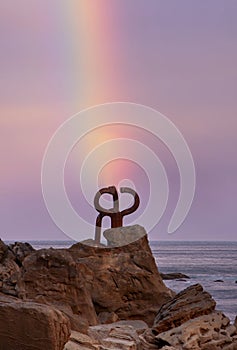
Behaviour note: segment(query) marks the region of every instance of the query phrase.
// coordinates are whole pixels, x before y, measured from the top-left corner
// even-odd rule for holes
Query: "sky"
[[[69,238],[53,223],[44,202],[41,187],[41,165],[49,140],[61,124],[80,111],[99,104],[122,101],[135,103],[151,107],[169,118],[181,132],[188,144],[194,160],[196,171],[196,191],[192,206],[183,224],[171,235],[167,233],[167,227],[179,194],[179,174],[174,160],[162,143],[154,139],[149,133],[128,128],[107,127],[95,130],[84,138],[70,154],[65,174],[65,184],[71,201],[76,211],[81,212],[93,224],[97,214],[86,202],[80,190],[79,169],[81,163],[95,146],[111,138],[124,137],[139,140],[142,144],[150,146],[157,153],[167,172],[170,188],[168,204],[164,215],[148,237],[153,240],[236,240],[237,163],[236,159],[237,139],[237,65],[237,1],[208,0],[204,1],[190,0],[173,1],[169,0],[70,0],[34,1],[1,0],[0,5],[0,101],[1,105],[0,128],[0,158],[1,170],[0,193],[0,237],[4,240],[65,240]],[[149,178],[138,164],[121,158],[107,165],[100,175],[99,185],[106,186],[127,179],[134,183],[144,203],[148,201],[149,191],[158,191],[159,183],[149,189]],[[98,173],[98,169],[93,169],[87,179]],[[151,214],[156,216],[156,208],[152,207]]]

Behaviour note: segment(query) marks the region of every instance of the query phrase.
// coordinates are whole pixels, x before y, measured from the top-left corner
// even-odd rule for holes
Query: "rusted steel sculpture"
[[[99,213],[96,220],[95,241],[98,245],[100,243],[101,235],[101,228],[103,217],[109,216],[111,220],[111,228],[122,227],[123,225],[123,217],[128,215],[136,211],[140,204],[140,200],[138,195],[133,189],[126,187],[121,187],[120,190],[121,193],[127,193],[131,194],[134,198],[134,202],[132,206],[120,212],[119,209],[119,202],[118,193],[115,186],[111,186],[109,187],[100,189],[96,194],[94,200],[94,204],[95,208]],[[111,194],[113,198],[113,208],[108,209],[101,207],[99,201],[100,197],[104,194]]]

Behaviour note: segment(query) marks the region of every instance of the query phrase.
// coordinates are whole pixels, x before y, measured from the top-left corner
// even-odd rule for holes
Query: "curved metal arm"
[[[120,190],[121,193],[127,193],[131,194],[134,198],[134,203],[131,207],[126,209],[121,212],[121,215],[124,216],[128,215],[136,211],[139,206],[140,202],[140,199],[138,195],[133,189],[126,187],[121,187]]]
[[[107,215],[111,214],[112,213],[119,212],[119,208],[118,193],[115,187],[116,186],[109,186],[111,187],[104,188],[98,191],[95,196],[94,201],[94,205],[96,210],[102,214]],[[100,198],[103,194],[111,194],[113,197],[113,208],[109,209],[103,208],[100,204],[99,202]]]

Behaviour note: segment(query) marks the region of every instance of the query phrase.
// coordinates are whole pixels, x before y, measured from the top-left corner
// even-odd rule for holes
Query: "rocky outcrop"
[[[214,312],[210,314],[198,317],[190,320],[178,327],[171,329],[156,336],[156,342],[166,341],[169,344],[176,347],[178,349],[183,349],[189,350],[193,349],[212,350],[210,349],[217,350],[221,349],[226,350],[231,350],[237,349],[237,336],[236,327],[232,325],[229,325],[229,319],[220,312]]]
[[[181,350],[216,350],[223,349],[228,350],[237,349],[237,331],[235,325],[230,325],[230,320],[220,312],[215,311],[215,302],[209,293],[205,292],[200,284],[196,284],[186,289],[178,294],[171,300],[163,305],[160,309],[155,319],[153,327],[140,336],[141,344],[141,349],[162,349],[166,346],[171,346]]]
[[[113,230],[107,231],[106,236],[110,246],[106,248],[90,239],[90,244],[77,243],[68,249],[44,249],[36,251],[26,243],[16,243],[8,247],[0,240],[0,292],[4,292],[0,297],[0,350],[39,350],[43,349],[54,350],[131,350],[161,349],[166,350],[237,350],[237,321],[231,326],[229,319],[215,309],[215,302],[209,293],[205,292],[199,284],[190,287],[176,295],[167,288],[162,280],[151,252],[146,235],[141,227],[135,226],[120,229],[117,237]],[[68,342],[70,327],[72,331]]]
[[[17,242],[13,243],[15,244],[10,244],[9,247],[10,251],[13,253],[15,262],[20,266],[22,266],[22,263],[25,258],[29,255],[35,251],[35,250],[29,243]]]
[[[98,324],[97,317],[91,296],[91,292],[93,277],[92,271],[84,264],[76,263],[68,250],[57,250],[52,248],[37,251],[27,257],[23,262],[23,268],[21,274],[22,285],[20,289],[20,295],[25,299],[30,299],[41,303],[54,305],[67,315],[70,319],[72,328],[85,332],[88,326]]]
[[[200,284],[196,284],[191,286],[177,294],[172,300],[164,304],[160,309],[155,319],[153,327],[153,332],[157,332],[157,334],[175,327],[179,326],[183,323],[198,316],[210,314],[215,308],[216,303],[209,293],[203,290],[203,288]]]
[[[164,284],[161,278],[148,243],[147,235],[142,227],[136,225],[132,227],[123,227],[122,232],[133,240],[135,236],[140,239],[124,246],[105,248],[94,246],[91,241],[91,246],[80,243],[75,244],[69,249],[44,249],[35,251],[30,245],[19,243],[9,246],[7,254],[4,245],[1,251],[5,257],[0,267],[0,282],[2,281],[2,292],[15,296],[24,300],[30,300],[43,304],[52,305],[60,310],[70,319],[72,329],[85,333],[88,327],[101,323],[110,323],[118,320],[135,319],[145,320],[151,326],[158,309],[165,302],[171,299],[172,293]],[[114,237],[113,230],[109,230],[109,236]]]
[[[20,267],[22,266],[22,262],[26,256],[30,254],[34,250],[30,244],[26,243],[16,243],[12,245],[8,246],[0,240],[0,292],[9,295],[15,296],[19,296],[19,289],[21,285],[20,274]]]
[[[71,334],[69,342],[65,345],[64,350],[100,350],[101,348],[100,344],[98,342],[87,335],[74,331],[72,331]]]
[[[62,313],[55,308],[30,302],[23,302],[18,299],[12,297],[0,296],[0,350],[41,350],[45,349],[50,350],[63,350],[65,344],[68,340],[70,335],[70,327],[69,322]]]
[[[165,280],[174,280],[179,279],[177,280],[183,279],[181,280],[186,279],[190,279],[190,277],[182,273],[160,273],[162,279]]]
[[[72,255],[77,266],[86,266],[91,272],[91,297],[97,314],[104,312],[115,313],[119,319],[141,319],[151,325],[159,307],[166,301],[171,299],[172,293],[164,284],[161,278],[147,240],[147,236],[144,236],[138,240],[122,247],[102,249],[90,246],[85,246],[80,243],[76,244],[69,249],[70,254]]]
[[[14,255],[9,249],[7,245],[5,245],[0,239],[0,292],[10,295],[15,296],[17,296],[17,288],[16,286],[20,272],[20,271],[19,267],[15,261],[15,259]]]
[[[86,335],[73,331],[71,335],[70,340],[66,345],[64,350],[94,350],[98,349],[103,350],[114,350],[118,349],[125,350],[137,350],[140,345],[139,333],[140,335],[143,331],[149,327],[145,323],[145,322],[137,320],[133,320],[131,321],[122,321],[111,324],[94,326],[88,328],[88,335]]]

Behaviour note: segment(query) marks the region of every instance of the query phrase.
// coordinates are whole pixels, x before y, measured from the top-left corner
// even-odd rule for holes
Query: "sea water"
[[[168,287],[177,292],[195,283],[200,283],[213,297],[217,303],[217,308],[225,313],[233,322],[237,314],[237,242],[151,242],[151,247],[160,272],[166,273],[179,272],[189,275],[190,279],[178,281],[179,280],[164,281]],[[224,282],[214,282],[219,280]]]

